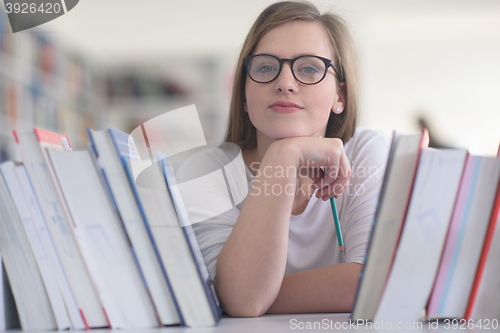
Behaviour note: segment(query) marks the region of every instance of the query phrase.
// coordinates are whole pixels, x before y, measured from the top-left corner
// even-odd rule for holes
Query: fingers
[[[299,169],[297,174],[301,177],[308,177],[313,181],[312,188],[317,189],[316,196],[325,200],[331,197],[337,197],[345,191],[348,185],[351,174],[350,164],[345,153],[343,143],[340,139],[332,138],[289,138],[287,143],[299,152]]]
[[[339,153],[332,158],[324,169],[324,177],[320,179],[313,179],[313,186],[319,189],[316,193],[316,197],[327,200],[331,197],[337,197],[345,191],[349,183],[351,175],[351,171],[349,162],[342,147]]]
[[[323,166],[318,168],[300,168],[299,171],[299,175],[302,177],[307,177],[311,179],[315,182],[319,181],[325,177],[326,175],[326,170]]]
[[[337,197],[345,191],[349,183],[351,173],[350,168],[346,169],[346,167],[340,167],[340,171],[334,171],[328,176],[312,184],[319,189],[316,193],[316,197],[321,198],[324,200],[328,200],[331,197]]]
[[[349,183],[349,180],[346,181],[342,183],[332,184],[327,185],[316,192],[316,197],[321,199],[325,201],[331,198],[331,197],[335,197],[336,198],[346,190]]]

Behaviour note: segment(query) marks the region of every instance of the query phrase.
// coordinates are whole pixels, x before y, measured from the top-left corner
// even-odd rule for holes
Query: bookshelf
[[[12,133],[13,128],[23,131],[38,127],[57,132],[67,134],[73,147],[80,150],[88,145],[87,127],[102,129],[112,126],[129,132],[145,121],[169,111],[192,104],[196,105],[206,138],[209,143],[221,141],[224,135],[230,96],[230,85],[233,62],[218,54],[183,56],[171,56],[150,60],[140,60],[136,63],[119,66],[97,64],[84,54],[68,49],[58,41],[55,35],[35,27],[16,34],[12,33],[6,14],[0,9],[0,162],[10,159],[19,160],[19,156]]]
[[[124,67],[107,68],[102,76],[104,101],[103,123],[129,132],[144,122],[162,114],[195,103],[206,138],[209,143],[222,141],[228,113],[230,94],[228,81],[231,71],[232,63],[216,55],[203,56],[188,56],[184,57],[172,56],[160,59]]]
[[[99,99],[97,85],[96,67],[91,64],[83,56],[65,49],[48,33],[33,29],[13,34],[10,27],[6,14],[1,10],[0,18],[0,160],[19,159],[12,134],[12,129],[29,130],[36,126],[59,132],[71,133],[72,144],[76,147],[83,147],[86,143],[86,126],[94,126],[99,123]]]

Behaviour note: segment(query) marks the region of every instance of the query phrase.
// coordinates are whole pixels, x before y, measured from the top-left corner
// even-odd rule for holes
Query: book
[[[0,250],[8,278],[10,282],[18,313],[21,327],[24,330],[55,330],[57,326],[49,300],[33,254],[8,189],[4,181],[4,177],[0,175],[0,225]]]
[[[500,319],[500,223],[500,182],[497,187],[496,199],[491,213],[489,225],[475,277],[464,318],[467,320],[471,319],[477,320],[490,321],[493,319]]]
[[[57,191],[50,172],[51,167],[44,158],[44,153],[34,132],[20,132],[14,131],[15,138],[19,148],[21,156],[48,228],[72,292],[81,314],[86,328],[108,327],[108,323],[95,287],[90,277],[78,244]],[[61,142],[59,146],[62,152],[62,140],[60,134],[53,133],[49,141],[52,145],[57,146],[56,142]]]
[[[202,281],[206,296],[209,302],[215,318],[220,319],[222,312],[215,288],[212,281],[205,261],[194,231],[185,202],[179,189],[176,182],[176,178],[172,167],[169,161],[168,157],[159,154],[158,160],[160,161],[168,190],[176,211],[178,220],[183,230],[190,247],[192,255],[198,269],[198,273],[201,281]]]
[[[9,281],[5,271],[2,258],[0,252],[0,319],[0,331],[5,331],[11,329],[19,329],[20,327],[19,317],[17,311],[16,306]]]
[[[122,222],[144,280],[145,285],[154,304],[162,325],[174,325],[180,323],[178,312],[172,295],[171,288],[166,277],[163,273],[160,262],[157,256],[138,206],[126,172],[114,147],[109,132],[88,129],[89,136],[101,171]]]
[[[455,210],[448,234],[442,260],[428,308],[428,317],[435,318],[451,318],[462,319],[464,316],[478,264],[490,217],[500,176],[500,159],[493,157],[469,156],[464,176],[463,187],[460,191]]]
[[[463,215],[465,206],[471,190],[471,181],[475,165],[476,156],[469,155],[467,159],[459,189],[458,195],[448,232],[444,250],[443,251],[442,258],[427,308],[427,317],[434,319],[434,318],[438,318],[438,309],[442,294],[446,280],[447,272],[451,264],[454,250],[454,246],[457,240],[460,222]]]
[[[145,222],[165,273],[172,287],[175,299],[180,310],[181,321],[184,325],[193,327],[214,326],[221,316],[216,316],[211,307],[198,272],[197,266],[184,233],[179,223],[173,203],[166,185],[165,179],[159,162],[142,161],[133,138],[126,133],[113,129],[109,130],[116,149],[122,160]],[[134,174],[134,170],[142,170],[141,174]],[[132,166],[135,162],[139,163],[137,167]],[[150,166],[145,167],[147,162]]]
[[[158,323],[154,309],[143,283],[125,236],[115,216],[88,151],[63,152],[52,150],[47,150],[56,177],[67,205],[75,232],[80,242],[82,253],[88,264],[90,272],[100,292],[99,294],[103,303],[111,328],[132,329],[157,327]]]
[[[28,207],[28,204],[24,196],[15,172],[15,162],[8,161],[0,164],[0,172],[1,172],[14,204],[35,260],[52,309],[58,330],[65,330],[70,328],[70,322],[61,293],[60,292],[50,262],[38,233],[34,220]]]
[[[463,170],[467,154],[465,150],[458,149],[438,150],[427,148],[422,151],[408,209],[401,236],[392,268],[378,308],[374,318],[375,322],[417,322],[421,317],[422,312],[427,303],[438,267],[440,259]]]
[[[428,145],[429,139],[428,132],[424,130],[421,134],[409,135],[404,135],[394,132],[380,196],[367,251],[367,257],[362,270],[356,298],[352,313],[351,320],[373,320],[378,306],[393,262],[411,194],[421,151]]]
[[[85,329],[85,324],[76,302],[65,274],[59,257],[55,248],[54,244],[39,206],[30,181],[24,165],[15,166],[15,172],[23,193],[28,204],[28,209],[31,213],[35,225],[47,257],[50,262],[51,268],[64,302],[69,318],[71,321],[71,325],[74,330],[81,330]]]

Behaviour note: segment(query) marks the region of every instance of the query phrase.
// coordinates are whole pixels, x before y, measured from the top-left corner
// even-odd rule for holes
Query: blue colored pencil
[[[330,200],[333,216],[335,225],[338,242],[340,248],[343,253],[344,250],[344,246],[343,239],[340,226],[338,215],[337,211],[334,197],[331,197]]]

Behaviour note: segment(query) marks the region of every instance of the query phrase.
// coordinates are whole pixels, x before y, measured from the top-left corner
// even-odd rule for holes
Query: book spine
[[[90,129],[88,129],[88,133],[91,141],[91,146],[93,154],[91,154],[94,160],[94,164],[96,168],[96,170],[100,176],[103,187],[111,204],[116,217],[119,222],[119,226],[124,235],[124,238],[132,256],[133,261],[141,279],[141,281],[146,291],[149,300],[152,306],[157,321],[161,324],[161,320],[154,302],[152,297],[151,292],[147,283],[137,257],[136,250],[133,245],[127,232],[123,221],[120,214],[117,203],[112,193],[111,187],[105,172],[104,168],[99,165],[99,157],[97,148],[94,141],[92,133]]]
[[[200,249],[197,243],[198,242],[194,233],[191,226],[184,226],[182,228],[185,236],[188,242],[191,253],[196,263],[198,273],[202,282],[203,287],[207,298],[211,308],[215,321],[217,322],[221,319],[222,311],[216,293],[215,289],[209,275],[207,267]]]
[[[124,157],[120,157],[120,158],[125,169],[128,177],[135,197],[138,204],[139,210],[143,220],[150,240],[153,246],[155,254],[159,261],[163,275],[167,282],[169,290],[172,296],[176,310],[179,316],[180,326],[186,326],[185,320],[179,305],[175,297],[175,294],[172,287],[167,274],[156,243],[147,219],[146,214],[140,200],[140,197],[137,191],[134,180],[132,171],[128,165],[127,161]],[[116,149],[116,141],[115,144]]]

